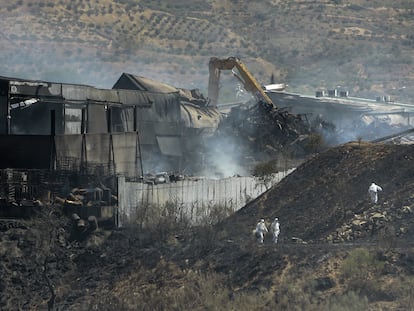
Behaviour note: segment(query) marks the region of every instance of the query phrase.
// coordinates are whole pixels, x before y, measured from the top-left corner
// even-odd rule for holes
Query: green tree
[[[267,190],[271,187],[271,183],[273,179],[273,174],[277,173],[277,169],[276,166],[273,161],[269,161],[271,162],[265,162],[257,164],[254,168],[252,173],[258,183],[264,185]]]

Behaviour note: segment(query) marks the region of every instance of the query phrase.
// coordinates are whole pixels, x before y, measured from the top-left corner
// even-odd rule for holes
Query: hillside
[[[261,83],[269,83],[273,73],[275,81],[288,83],[290,91],[312,94],[318,88],[330,88],[340,86],[349,90],[351,95],[374,98],[378,95],[390,95],[396,100],[411,102],[414,94],[413,46],[414,38],[411,32],[414,24],[412,3],[406,0],[392,1],[355,0],[351,1],[331,0],[309,1],[243,1],[225,0],[193,1],[183,0],[171,2],[164,1],[114,0],[73,1],[65,0],[54,1],[21,0],[14,2],[4,2],[0,9],[0,34],[1,52],[0,75],[87,84],[102,87],[111,87],[123,71],[156,79],[180,87],[199,88],[206,93],[208,74],[207,65],[210,57],[239,56]],[[223,89],[222,100],[231,100],[234,95],[234,86],[228,82],[228,89]]]
[[[414,198],[412,194],[413,181],[413,145],[389,145],[353,142],[327,150],[317,155],[300,166],[275,187],[225,221],[223,227],[232,227],[231,234],[245,239],[251,235],[251,230],[246,230],[249,224],[263,218],[270,222],[277,216],[283,225],[285,242],[295,237],[310,243],[327,242],[348,242],[361,239],[365,242],[377,241],[380,230],[391,224],[400,237],[410,239],[413,232],[411,209],[414,209]],[[378,204],[371,204],[367,190],[372,181],[384,187]],[[341,232],[346,225],[352,232]],[[363,219],[366,223],[354,222]]]
[[[407,310],[414,308],[411,293],[414,282],[412,235],[414,231],[412,189],[414,182],[412,168],[413,146],[398,146],[362,143],[351,143],[324,151],[300,166],[280,183],[233,215],[213,227],[191,228],[165,220],[156,226],[143,231],[138,228],[108,231],[101,228],[82,242],[70,241],[71,221],[62,216],[58,206],[45,206],[38,209],[37,216],[30,220],[2,221],[0,247],[1,269],[0,288],[2,292],[0,306],[2,310],[45,310],[48,305],[60,310],[272,310]],[[267,236],[264,245],[257,245],[251,233],[258,219],[264,217],[268,222],[276,216],[281,220],[281,241],[275,247]],[[366,190],[373,180],[384,188],[377,205],[368,202]]]

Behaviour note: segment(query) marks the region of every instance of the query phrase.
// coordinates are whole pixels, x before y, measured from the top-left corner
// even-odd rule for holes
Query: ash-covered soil
[[[379,220],[371,224],[371,228],[358,228],[362,233],[358,236],[351,235],[347,237],[346,241],[365,239],[371,240],[376,238],[377,231],[391,224],[400,238],[409,238],[414,233],[412,225],[414,206],[414,196],[413,192],[414,180],[414,145],[394,145],[351,142],[341,146],[333,148],[316,155],[304,163],[277,185],[225,221],[221,226],[235,237],[248,237],[251,233],[250,228],[261,218],[265,218],[269,224],[276,216],[280,220],[282,229],[281,239],[286,242],[296,237],[308,242],[325,242],[329,240],[339,240],[335,235],[343,225],[352,225],[353,221],[363,219],[369,221]],[[372,204],[369,199],[368,188],[372,181],[382,187],[383,191],[379,193],[379,200],[377,204]]]
[[[200,275],[207,275],[204,283],[220,274],[220,284],[229,291],[229,302],[238,294],[265,293],[269,299],[260,306],[261,311],[273,308],[297,310],[302,309],[315,310],[332,297],[340,297],[352,289],[359,288],[358,294],[367,298],[371,310],[404,310],[410,306],[409,293],[395,288],[412,279],[414,274],[412,239],[414,231],[414,146],[373,144],[354,142],[330,149],[314,156],[299,167],[279,184],[214,227],[194,228],[161,224],[146,231],[135,228],[116,230],[99,229],[82,241],[71,241],[71,220],[64,216],[58,206],[40,206],[32,219],[0,220],[0,274],[0,310],[48,310],[99,310],[179,310],[178,293],[193,288],[194,292],[206,290],[199,281]],[[367,248],[384,264],[377,276],[381,285],[357,287],[341,271],[344,261],[353,250],[362,247]],[[264,245],[258,245],[251,234],[259,218],[265,218],[269,226],[274,217],[279,217],[282,226],[279,245],[270,244],[270,236],[266,236]],[[378,204],[370,204],[367,191],[373,181],[383,187]],[[191,296],[185,310],[203,310],[203,302],[197,297]],[[373,271],[366,279],[373,279]]]

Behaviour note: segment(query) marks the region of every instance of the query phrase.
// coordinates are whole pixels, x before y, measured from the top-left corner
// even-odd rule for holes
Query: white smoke
[[[218,177],[229,177],[237,175],[244,176],[250,175],[247,169],[243,163],[244,149],[236,139],[228,136],[217,136],[207,142],[206,148],[209,152],[208,153],[209,160],[207,164],[209,169],[205,170],[203,175],[205,175],[211,178]]]

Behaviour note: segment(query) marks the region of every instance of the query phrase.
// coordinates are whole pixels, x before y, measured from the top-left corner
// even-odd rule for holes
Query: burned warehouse
[[[101,190],[107,186],[110,193],[117,192],[117,176],[123,176],[130,180],[142,180],[143,176],[161,171],[171,173],[185,172],[189,175],[200,166],[200,151],[197,147],[202,145],[204,137],[212,136],[221,120],[221,115],[215,107],[210,107],[207,101],[198,90],[188,90],[180,89],[145,78],[123,73],[112,89],[99,89],[92,86],[49,82],[0,77],[0,145],[2,151],[0,157],[0,191],[1,209],[0,216],[23,216],[25,209],[15,210],[16,205],[21,207],[28,203],[30,212],[34,200],[48,195],[48,201],[63,193],[61,188],[73,189],[74,187],[85,188],[94,201],[101,205],[113,205],[110,194],[104,199]],[[94,189],[97,184],[101,187],[97,194]],[[68,205],[69,200],[63,202]]]
[[[90,86],[15,79],[0,77],[0,143],[3,151],[0,157],[0,168],[73,170],[90,174],[120,174],[134,179],[147,172],[191,170],[190,163],[194,166],[197,151],[194,147],[204,135],[211,135],[217,127],[221,118],[220,113],[213,107],[208,107],[208,103],[197,90],[183,90],[145,78],[123,73],[112,89],[99,89]]]

